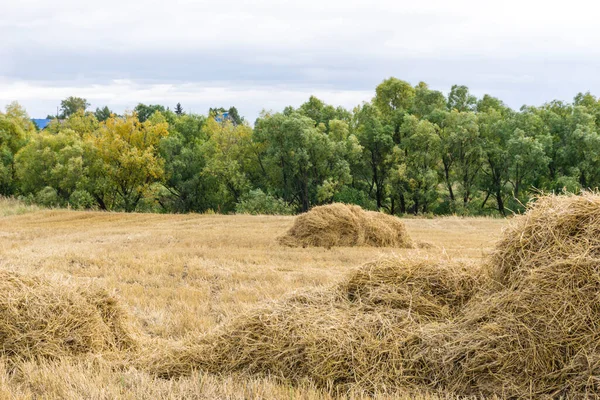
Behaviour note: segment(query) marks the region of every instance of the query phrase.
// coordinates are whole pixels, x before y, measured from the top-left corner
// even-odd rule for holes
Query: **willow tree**
[[[134,211],[140,201],[149,191],[152,185],[160,181],[164,174],[163,162],[158,153],[158,145],[161,139],[168,135],[168,124],[158,112],[145,122],[139,122],[136,114],[127,114],[123,117],[112,117],[101,123],[99,129],[85,137],[90,181],[88,190],[94,197],[102,209],[121,208],[126,211]]]

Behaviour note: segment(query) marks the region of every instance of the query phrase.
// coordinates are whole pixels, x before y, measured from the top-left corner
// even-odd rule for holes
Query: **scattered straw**
[[[513,398],[591,398],[600,393],[600,194],[585,194],[581,196],[549,196],[538,199],[525,215],[516,218],[483,268],[449,262],[391,259],[369,264],[354,273],[340,285],[319,291],[300,294],[242,316],[212,333],[174,348],[155,352],[146,362],[149,369],[162,376],[176,376],[198,368],[206,371],[224,373],[236,371],[270,375],[293,381],[309,380],[324,388],[392,392],[397,390],[438,391],[459,396],[497,396]],[[311,224],[297,224],[292,230],[310,226],[313,231],[328,224],[324,215],[345,215],[342,232],[350,233],[339,237],[331,234],[327,242],[333,245],[348,237],[348,244],[360,236],[349,210],[336,206],[336,213],[320,213],[317,218],[306,218]],[[319,243],[305,231],[294,234],[308,244]]]
[[[162,377],[175,377],[198,369],[214,373],[248,373],[278,377],[286,381],[312,383],[339,393],[348,390],[383,393],[399,391],[438,392],[459,396],[496,396],[512,398],[597,398],[600,391],[600,195],[589,193],[579,196],[549,196],[538,199],[524,216],[516,217],[489,259],[480,267],[443,260],[383,259],[366,265],[335,286],[297,294],[245,314],[203,336],[179,343],[149,342],[129,359],[137,366]],[[47,358],[137,348],[134,331],[114,299],[104,291],[86,291],[6,272],[0,272],[0,356],[21,359]],[[339,245],[409,243],[401,224],[386,225],[388,216],[367,214],[351,206],[331,205],[300,216],[286,239],[301,245]]]
[[[63,356],[72,356],[87,353],[98,353],[135,347],[135,341],[130,334],[130,330],[123,328],[128,325],[123,313],[115,302],[106,292],[98,291],[87,293],[78,291],[66,285],[59,285],[43,279],[0,270],[0,355],[13,359],[55,358]]]

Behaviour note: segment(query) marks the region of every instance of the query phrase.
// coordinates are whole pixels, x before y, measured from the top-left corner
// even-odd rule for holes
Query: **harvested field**
[[[157,356],[171,354],[171,365],[181,365],[178,360],[187,354],[172,349],[189,349],[188,344],[202,345],[197,339],[227,331],[239,334],[229,329],[267,310],[282,304],[298,313],[308,306],[319,308],[323,301],[330,301],[331,316],[321,312],[315,315],[315,326],[309,331],[318,336],[318,326],[331,326],[333,321],[340,321],[336,331],[348,330],[348,346],[358,349],[362,335],[371,335],[378,341],[378,331],[368,327],[364,332],[351,332],[352,322],[346,319],[346,311],[358,305],[356,293],[360,295],[362,309],[382,309],[389,304],[394,308],[390,313],[356,314],[356,318],[374,324],[384,324],[402,314],[405,293],[395,291],[378,280],[396,276],[395,269],[379,274],[367,274],[351,283],[352,271],[376,259],[384,266],[391,255],[417,261],[425,257],[434,262],[467,268],[478,265],[498,237],[506,220],[468,218],[408,219],[403,221],[412,240],[433,243],[434,247],[427,249],[376,248],[372,247],[286,248],[277,244],[277,239],[293,225],[293,217],[122,214],[47,210],[25,210],[29,213],[7,211],[0,221],[0,269],[26,277],[34,276],[84,298],[88,294],[87,287],[104,288],[117,303],[93,296],[100,315],[113,315],[110,305],[117,305],[130,316],[132,322],[120,327],[142,343],[138,357],[136,348],[106,352],[102,349],[75,355],[20,360],[16,370],[8,357],[0,358],[0,397],[68,399],[89,398],[237,398],[287,398],[324,399],[352,387],[349,398],[365,398],[367,392],[351,381],[346,373],[335,376],[346,384],[328,388],[306,377],[299,377],[293,387],[279,376],[247,373],[243,367],[230,373],[214,375],[203,371],[166,371],[179,378],[165,379],[155,372],[164,371],[165,359]],[[410,319],[434,320],[451,318],[457,305],[469,298],[472,282],[450,281],[444,291],[455,293],[453,304],[435,304],[425,284],[414,289],[424,297],[419,313],[411,312]],[[436,395],[415,386],[392,395],[388,391],[375,397],[438,399]],[[416,271],[404,279],[435,281],[428,273],[421,277]],[[402,335],[387,324],[388,339]],[[364,357],[375,357],[374,348],[363,348]],[[328,348],[327,337],[321,334],[323,348]],[[275,324],[279,319],[273,319],[273,329],[289,329]],[[339,306],[341,297],[347,298],[347,305]],[[331,296],[330,288],[336,288],[335,297]],[[123,355],[115,361],[114,353]]]
[[[165,377],[179,376],[197,369],[217,373],[244,373],[278,377],[293,383],[308,381],[321,388],[340,392],[393,393],[408,390],[439,392],[459,397],[476,396],[519,398],[591,398],[600,393],[600,309],[597,305],[600,294],[600,261],[596,247],[600,217],[600,195],[586,194],[582,196],[552,196],[541,198],[525,216],[516,218],[497,245],[491,257],[479,267],[470,267],[450,261],[393,258],[371,263],[350,274],[346,282],[316,291],[306,291],[236,318],[212,333],[188,340],[183,346],[154,352],[146,363],[154,374]]]

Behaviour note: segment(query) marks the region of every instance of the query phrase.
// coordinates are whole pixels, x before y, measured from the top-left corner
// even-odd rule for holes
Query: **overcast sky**
[[[600,29],[597,23],[600,7],[595,1],[509,0],[492,2],[477,0],[440,1],[274,0],[253,1],[131,0],[105,0],[98,2],[75,0],[3,0],[0,4],[0,107],[15,99],[25,106],[32,117],[42,118],[55,111],[61,99],[71,95],[85,97],[94,107],[107,105],[119,113],[141,102],[173,107],[179,101],[185,110],[205,114],[210,106],[236,106],[251,122],[263,109],[280,110],[287,105],[298,106],[312,94],[332,104],[350,108],[373,97],[375,86],[390,75],[417,84],[420,80],[446,93],[453,84],[466,84],[478,97],[488,92],[517,109],[523,104],[538,105],[553,99],[571,100],[577,92],[588,90],[600,96]]]

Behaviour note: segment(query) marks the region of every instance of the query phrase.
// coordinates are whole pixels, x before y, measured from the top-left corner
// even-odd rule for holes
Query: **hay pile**
[[[487,281],[487,276],[479,271],[476,266],[467,264],[435,260],[387,258],[367,264],[353,274],[338,287],[342,294],[352,303],[358,303],[363,307],[381,308],[385,310],[392,309],[407,310],[414,313],[414,318],[424,321],[431,319],[440,320],[445,320],[452,317]]]
[[[218,373],[238,371],[278,376],[291,381],[309,380],[325,388],[340,390],[394,391],[414,388],[420,391],[439,391],[460,396],[493,395],[516,398],[590,398],[600,393],[600,195],[586,194],[581,196],[552,196],[540,198],[524,216],[516,218],[487,262],[480,268],[444,261],[384,260],[365,266],[339,285],[325,290],[299,294],[240,318],[211,334],[154,356],[147,363],[149,369],[162,376],[176,376],[197,368]]]
[[[418,387],[421,383],[417,376],[422,367],[408,362],[414,355],[419,338],[416,332],[424,325],[440,326],[448,322],[487,280],[485,274],[478,274],[475,266],[439,261],[434,263],[421,260],[392,258],[380,260],[366,265],[347,279],[334,287],[294,295],[283,301],[239,317],[235,321],[206,336],[165,352],[158,352],[146,360],[146,368],[163,377],[171,377],[188,373],[195,369],[218,373],[245,372],[277,376],[294,381],[309,380],[323,387],[345,390],[353,388],[385,391],[400,387]]]
[[[440,378],[458,393],[502,393],[507,396],[522,397],[560,396],[585,397],[600,392],[600,195],[588,193],[581,196],[550,196],[540,198],[525,215],[516,219],[497,246],[488,263],[492,275],[503,286],[492,294],[482,293],[468,305],[444,334],[438,334],[430,347],[444,356],[430,362],[439,362]]]
[[[75,289],[65,285],[61,285],[42,279],[0,270],[0,356],[15,360],[43,358],[55,358],[63,356],[74,356],[87,353],[96,353],[134,349],[137,345],[134,332],[124,312],[112,297],[106,291],[87,288]]]
[[[347,246],[400,247],[411,248],[412,244],[402,221],[396,217],[373,211],[365,211],[358,206],[338,203],[315,207],[308,212],[297,217],[291,229],[279,240],[281,244],[293,247],[320,247]]]

